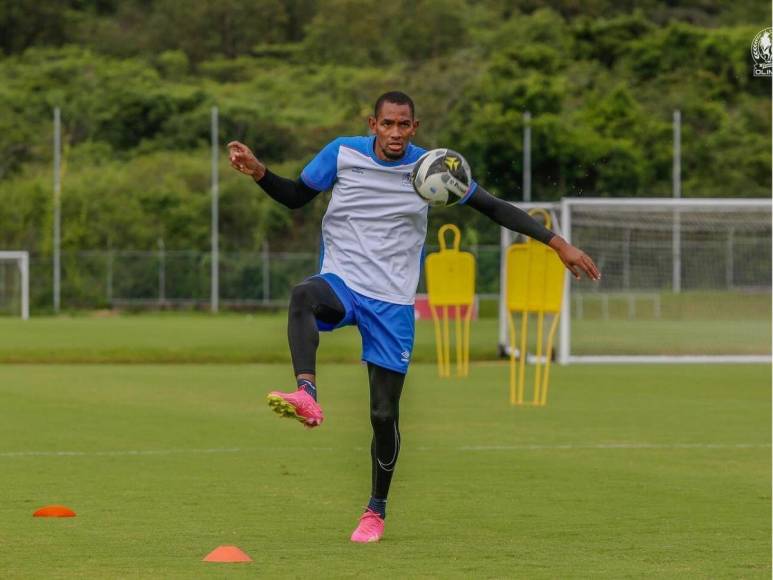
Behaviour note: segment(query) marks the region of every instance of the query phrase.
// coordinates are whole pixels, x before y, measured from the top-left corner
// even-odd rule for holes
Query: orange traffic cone
[[[252,560],[249,556],[236,546],[219,546],[207,555],[202,561],[209,562],[232,563],[247,562],[251,562]]]
[[[76,513],[68,507],[60,505],[48,505],[37,510],[33,513],[33,517],[75,517]]]

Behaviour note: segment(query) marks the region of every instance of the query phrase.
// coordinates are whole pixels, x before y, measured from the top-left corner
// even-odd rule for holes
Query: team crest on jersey
[[[412,188],[411,178],[411,174],[409,173],[403,173],[402,175],[401,182],[403,186],[410,187]]]

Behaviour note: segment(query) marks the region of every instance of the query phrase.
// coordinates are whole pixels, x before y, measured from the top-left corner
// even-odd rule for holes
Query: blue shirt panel
[[[306,165],[301,174],[301,178],[306,185],[318,191],[326,191],[332,189],[336,179],[339,149],[344,146],[370,157],[374,162],[382,166],[393,167],[414,163],[427,151],[420,147],[409,143],[405,154],[401,159],[393,161],[385,161],[378,158],[374,151],[375,136],[356,136],[352,137],[339,137],[330,142]]]

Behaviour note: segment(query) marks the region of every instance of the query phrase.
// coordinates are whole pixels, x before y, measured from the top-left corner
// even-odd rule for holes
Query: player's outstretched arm
[[[301,180],[294,181],[277,175],[268,170],[266,166],[259,160],[247,146],[237,141],[228,142],[230,164],[234,169],[252,177],[270,197],[289,208],[294,209],[301,207],[313,199],[320,192],[309,187]]]
[[[549,246],[555,250],[561,260],[575,278],[580,279],[580,272],[584,272],[589,279],[598,280],[602,277],[593,260],[586,253],[570,244],[560,236],[546,228],[526,212],[492,195],[479,186],[467,201],[468,205],[479,211],[500,225],[516,232],[524,234]]]

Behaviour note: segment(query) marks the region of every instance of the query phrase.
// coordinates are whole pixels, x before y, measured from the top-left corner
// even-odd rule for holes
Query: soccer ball
[[[459,201],[468,191],[472,183],[471,172],[467,161],[458,153],[449,149],[435,149],[427,152],[416,162],[411,175],[411,179],[415,192],[433,206],[449,206]]]

